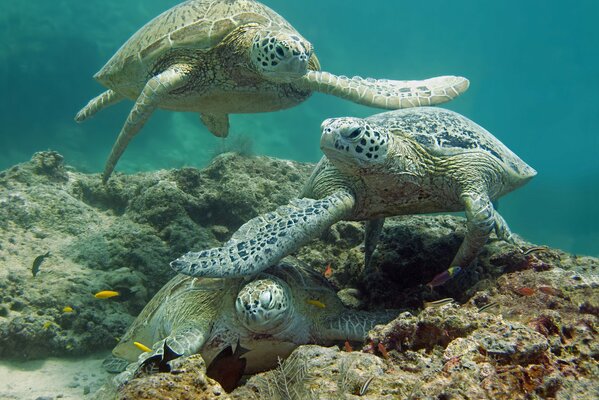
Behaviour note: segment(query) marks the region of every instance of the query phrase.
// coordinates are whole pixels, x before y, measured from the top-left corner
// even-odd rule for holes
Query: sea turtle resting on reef
[[[467,89],[469,83],[465,78],[450,76],[438,77],[420,81],[402,81],[349,78],[320,71],[320,65],[311,45],[283,18],[265,5],[253,0],[192,0],[180,4],[156,17],[135,33],[93,78],[109,89],[92,100],[76,115],[75,120],[81,122],[105,108],[126,98],[133,99],[135,103],[112,149],[103,174],[104,182],[108,179],[129,142],[141,128],[156,108],[199,112],[202,121],[215,136],[227,136],[229,127],[228,114],[264,112],[289,108],[302,102],[314,91],[329,93],[365,105],[393,109],[438,104],[451,100]]]
[[[304,267],[295,260],[285,260],[278,265],[260,274],[254,280],[194,278],[179,274],[165,285],[145,307],[112,352],[115,358],[109,358],[105,363],[105,367],[113,372],[121,370],[130,362],[139,361],[130,366],[120,381],[128,379],[138,367],[147,368],[147,360],[161,361],[165,349],[172,353],[169,360],[178,355],[201,354],[207,365],[225,348],[231,346],[242,346],[247,351],[243,356],[247,361],[244,373],[253,373],[276,367],[278,357],[285,357],[300,344],[313,343],[325,344],[335,341],[363,341],[368,331],[378,324],[387,323],[398,314],[392,311],[371,312],[351,310],[344,307],[334,291],[322,276]],[[153,351],[142,354],[134,342],[153,345]]]
[[[450,265],[465,267],[472,263],[494,228],[499,238],[510,241],[511,233],[505,221],[493,207],[492,201],[526,183],[537,173],[490,133],[470,120],[452,111],[436,108],[424,107],[382,113],[366,118],[337,118],[325,120],[322,125],[321,148],[325,154],[314,170],[304,190],[303,197],[269,213],[257,217],[244,224],[223,247],[188,253],[170,264],[175,271],[192,276],[223,277],[236,277],[254,274],[296,250],[339,220],[366,220],[366,262],[367,266],[378,239],[385,217],[406,214],[466,211],[467,229],[463,242]]]

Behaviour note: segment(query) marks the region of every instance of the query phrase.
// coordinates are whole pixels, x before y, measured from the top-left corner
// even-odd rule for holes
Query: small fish
[[[451,279],[457,275],[462,269],[458,266],[454,266],[440,273],[433,277],[433,278],[430,282],[426,284],[431,290],[435,287],[440,286],[444,284]]]
[[[120,293],[116,291],[104,290],[106,291],[101,291],[95,294],[94,296],[99,299],[106,299],[114,297],[119,296]]]
[[[238,385],[246,368],[247,360],[241,357],[250,350],[241,347],[239,340],[238,339],[235,351],[232,350],[232,346],[229,346],[224,349],[215,357],[207,368],[206,373],[207,376],[219,382],[225,391],[228,393],[234,390]]]
[[[525,255],[526,255],[533,252],[542,251],[547,251],[550,249],[546,246],[535,246],[537,247],[532,247],[527,249],[522,252],[524,256]]]
[[[139,368],[139,370],[150,374],[158,372],[170,372],[172,367],[167,363],[183,355],[179,354],[173,351],[171,347],[167,344],[167,340],[164,340],[163,350],[162,354],[156,354],[150,357],[143,361]]]
[[[523,287],[516,289],[515,292],[523,296],[530,296],[534,294],[535,292],[535,290],[531,288],[527,287]]]
[[[62,311],[65,313],[70,313],[74,312],[74,309],[73,308],[69,306],[65,306]]]
[[[333,270],[330,263],[329,263],[326,268],[323,274],[324,277],[326,278],[330,278],[333,274]]]
[[[310,299],[306,302],[316,307],[321,308],[325,308],[326,306],[326,305],[318,300],[312,299]]]
[[[495,307],[496,307],[500,304],[497,302],[492,302],[478,308],[479,313],[480,312],[483,312]]]
[[[38,273],[40,269],[40,267],[42,263],[47,257],[51,256],[51,252],[49,250],[47,253],[37,256],[34,260],[32,265],[32,269],[31,269],[33,277],[35,277]]]
[[[444,298],[439,300],[424,302],[424,308],[439,307],[443,306],[444,305],[449,304],[454,302],[454,298]]]
[[[346,340],[344,344],[344,350],[347,352],[352,352],[353,350],[352,346],[350,345],[349,341]]]
[[[373,380],[376,377],[372,376],[362,385],[362,386],[359,391],[359,396],[363,396],[366,392],[367,391],[370,384]]]
[[[136,347],[143,352],[151,352],[152,350],[152,349],[143,344],[139,342],[133,342],[133,343],[135,346]]]
[[[563,297],[563,292],[559,289],[549,286],[540,286],[539,285],[538,290],[545,294],[559,297]]]
[[[383,343],[379,342],[377,346],[378,350],[381,354],[384,359],[388,359],[389,357],[387,350]]]
[[[52,321],[46,321],[43,325],[43,329],[47,329],[54,324]]]

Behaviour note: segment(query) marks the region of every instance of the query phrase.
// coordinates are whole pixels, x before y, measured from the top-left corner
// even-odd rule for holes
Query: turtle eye
[[[260,294],[260,302],[263,308],[267,309],[270,308],[270,304],[272,299],[272,295],[270,291],[265,291]]]
[[[349,132],[349,135],[347,132],[349,131],[344,132],[344,135],[343,135],[346,139],[353,140],[357,138],[361,133],[362,132],[362,128],[357,128]]]
[[[277,45],[275,49],[276,52],[279,57],[281,58],[285,57],[285,53],[283,47],[281,45]]]

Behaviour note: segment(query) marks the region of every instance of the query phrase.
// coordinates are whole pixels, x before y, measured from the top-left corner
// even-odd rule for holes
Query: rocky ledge
[[[320,272],[330,265],[327,275],[346,305],[362,309],[397,308],[403,311],[391,324],[373,329],[367,342],[337,347],[301,346],[275,369],[249,378],[229,395],[203,373],[205,367],[199,355],[181,360],[176,374],[159,374],[132,381],[119,395],[123,398],[166,398],[176,390],[194,398],[369,398],[596,398],[599,393],[599,343],[596,336],[599,313],[599,259],[580,257],[520,240],[514,245],[493,239],[484,248],[476,264],[445,284],[432,290],[425,284],[446,268],[464,236],[464,219],[453,216],[402,216],[388,220],[370,272],[363,273],[363,224],[341,221],[295,255]],[[227,240],[240,225],[257,214],[271,210],[297,196],[313,165],[262,157],[245,157],[234,154],[222,154],[203,170],[188,168],[131,175],[117,175],[103,186],[99,175],[82,174],[65,165],[57,152],[40,152],[29,161],[0,173],[0,357],[21,359],[82,354],[111,349],[147,301],[172,275],[167,263],[187,251],[211,247]],[[122,295],[109,299],[96,299],[93,294],[102,290],[118,290]],[[454,303],[441,305],[433,301],[453,297]]]

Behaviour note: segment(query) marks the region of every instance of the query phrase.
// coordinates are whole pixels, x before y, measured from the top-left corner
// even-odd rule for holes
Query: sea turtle
[[[278,357],[285,357],[297,346],[308,343],[330,344],[336,341],[363,341],[368,331],[377,324],[386,323],[398,315],[398,311],[384,311],[372,312],[352,310],[345,308],[328,282],[320,275],[304,266],[297,260],[291,258],[284,260],[278,265],[259,274],[250,281],[241,279],[196,278],[178,274],[162,288],[145,307],[114,349],[111,357],[104,364],[107,369],[116,372],[131,362],[125,377],[130,376],[140,367],[146,367],[149,360],[165,361],[159,356],[165,354],[165,349],[172,353],[167,360],[177,356],[200,353],[207,365],[227,346],[241,346],[246,350],[243,356],[247,361],[244,373],[253,373],[276,367]],[[154,344],[151,352],[144,353],[133,343]]]
[[[244,224],[223,247],[187,253],[170,264],[175,271],[192,276],[231,277],[250,275],[267,267],[317,236],[332,224],[340,220],[366,220],[365,256],[368,267],[385,217],[407,214],[465,211],[467,220],[465,237],[450,266],[466,267],[474,260],[494,228],[499,238],[510,241],[512,237],[508,226],[493,206],[492,201],[524,184],[536,175],[535,171],[486,130],[458,113],[438,108],[423,107],[381,113],[365,119],[346,117],[325,120],[322,125],[321,148],[325,154],[313,171],[301,198]]]
[[[324,92],[370,106],[392,109],[437,104],[451,100],[466,90],[469,83],[465,78],[450,76],[437,77],[421,81],[402,81],[349,78],[320,71],[320,65],[311,45],[283,18],[265,5],[253,0],[190,0],[182,3],[166,11],[142,27],[119,49],[94,78],[109,89],[93,99],[76,115],[75,120],[81,122],[101,110],[126,98],[133,99],[135,103],[112,149],[103,174],[104,182],[108,179],[129,142],[138,132],[156,108],[198,112],[207,129],[217,136],[227,136],[229,127],[228,114],[264,112],[289,108],[302,102],[314,91]]]

